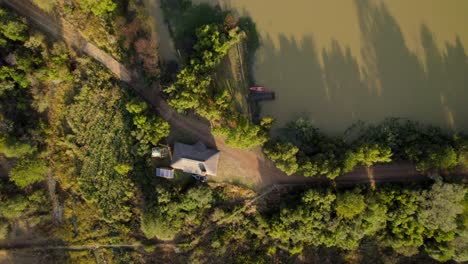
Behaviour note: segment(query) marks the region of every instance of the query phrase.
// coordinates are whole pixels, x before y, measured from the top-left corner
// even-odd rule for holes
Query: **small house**
[[[219,157],[219,151],[212,149],[207,148],[206,145],[201,142],[197,142],[197,143],[193,145],[189,145],[181,143],[176,142],[174,145],[174,149],[173,158],[171,164],[172,168],[181,170],[187,173],[195,174],[205,176],[216,176],[218,167]]]

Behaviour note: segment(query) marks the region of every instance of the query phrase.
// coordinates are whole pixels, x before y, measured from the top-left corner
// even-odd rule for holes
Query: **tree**
[[[449,146],[438,145],[434,145],[422,146],[418,144],[412,144],[407,147],[406,152],[408,158],[416,163],[416,168],[420,171],[424,172],[430,170],[445,169],[452,169],[459,164],[459,160],[456,152],[453,147]]]
[[[170,126],[168,122],[164,120],[160,117],[155,115],[150,112],[148,104],[143,101],[135,99],[133,99],[126,104],[127,111],[133,115],[133,124],[137,127],[136,131],[133,131],[132,134],[138,141],[139,139],[140,153],[142,155],[146,155],[150,147],[151,146],[155,146],[159,143],[161,139],[168,136],[170,132]]]
[[[272,143],[268,145],[264,148],[264,152],[268,157],[271,160],[275,163],[276,167],[280,169],[288,175],[292,175],[292,174],[296,173],[299,167],[296,156],[299,150],[298,148],[291,143],[275,142],[277,143]]]
[[[41,159],[35,157],[29,158],[21,159],[10,172],[10,178],[18,187],[23,188],[27,187],[33,184],[44,180],[48,169],[45,162]]]
[[[336,209],[337,215],[347,219],[351,219],[357,215],[361,214],[366,208],[366,204],[364,200],[364,196],[362,194],[350,192],[345,192],[345,193],[338,195],[336,202],[337,202]]]
[[[452,232],[457,229],[457,218],[463,213],[463,209],[462,201],[465,199],[466,189],[459,185],[444,183],[439,181],[432,185],[431,190],[424,190],[419,198],[421,205],[421,209],[418,214],[418,222],[422,223],[428,230],[440,230],[445,233]]]
[[[417,220],[419,194],[406,189],[400,190],[392,189],[388,189],[381,193],[380,192],[380,197],[389,209],[388,214],[387,228],[389,231],[384,234],[383,242],[390,246],[402,254],[411,256],[418,253],[418,248],[424,244],[424,237],[425,227]]]
[[[20,142],[13,138],[9,137],[9,138],[0,136],[0,153],[2,153],[8,158],[20,158],[26,155],[30,155],[34,153],[37,149],[29,144],[31,143],[21,142]]]
[[[23,22],[15,15],[0,8],[0,46],[4,46],[6,44],[6,40],[3,39],[1,35],[2,35],[8,39],[14,41],[20,41],[24,42],[27,38],[27,29],[28,29],[27,25]]]
[[[257,146],[261,146],[267,142],[269,138],[268,133],[269,128],[271,124],[271,119],[268,118],[267,121],[263,122],[262,121],[260,125],[256,125],[252,123],[246,118],[240,115],[239,115],[237,119],[237,123],[233,127],[225,126],[216,126],[212,127],[212,131],[214,135],[221,136],[225,137],[226,144],[230,146],[242,149],[246,149],[251,148]]]
[[[84,11],[91,12],[97,16],[102,17],[108,15],[113,12],[116,8],[117,7],[116,3],[112,0],[80,0],[80,6]]]
[[[22,195],[17,195],[15,196],[9,197],[6,201],[2,201],[0,204],[0,217],[8,219],[14,219],[24,215],[30,203],[27,199],[27,198]]]
[[[171,240],[180,232],[180,228],[181,224],[179,219],[168,218],[161,213],[144,213],[141,219],[141,227],[140,227],[142,231],[148,239],[156,238],[162,240]]]
[[[9,224],[7,222],[1,221],[0,222],[0,240],[2,240],[6,239],[9,231]]]

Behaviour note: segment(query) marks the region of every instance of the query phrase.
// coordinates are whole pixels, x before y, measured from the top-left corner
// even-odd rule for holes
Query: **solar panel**
[[[156,176],[165,178],[170,179],[174,178],[174,171],[171,169],[157,168],[156,171]]]

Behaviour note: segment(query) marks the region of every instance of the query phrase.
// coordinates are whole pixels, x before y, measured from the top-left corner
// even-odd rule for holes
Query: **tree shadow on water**
[[[399,24],[390,12],[384,2],[375,3],[368,0],[355,0],[362,41],[361,54],[352,54],[350,48],[333,39],[328,47],[324,47],[319,55],[312,35],[308,35],[298,40],[283,33],[276,35],[260,34],[261,47],[257,54],[255,74],[257,84],[267,86],[277,94],[276,101],[263,103],[264,114],[273,114],[280,126],[300,116],[306,116],[313,121],[315,125],[332,133],[341,133],[350,125],[359,120],[378,122],[388,117],[403,117],[455,130],[459,129],[464,130],[468,129],[468,108],[465,101],[467,97],[468,72],[467,55],[459,38],[453,43],[447,43],[442,50],[436,46],[433,34],[426,26],[422,25],[420,40],[424,56],[419,56],[408,47]],[[356,58],[361,55],[362,61]]]
[[[424,24],[421,28],[421,42],[424,52],[425,62],[407,47],[401,29],[396,20],[390,13],[384,2],[374,5],[368,0],[355,0],[356,4],[360,28],[364,45],[362,51],[365,66],[366,80],[369,86],[377,90],[377,100],[381,108],[375,112],[389,115],[406,117],[423,122],[442,126],[446,128],[456,129],[456,125],[460,122],[459,127],[468,128],[468,124],[463,119],[461,113],[467,113],[467,106],[462,107],[454,98],[462,98],[467,95],[463,88],[467,86],[467,59],[462,45],[458,39],[454,45],[446,43],[446,51],[441,51],[437,48],[433,35]]]
[[[274,112],[279,125],[280,126],[291,119],[291,114],[297,117],[311,114],[320,118],[320,112],[324,110],[328,104],[327,95],[324,85],[323,75],[316,49],[315,43],[312,37],[307,37],[298,42],[294,38],[289,38],[284,34],[280,34],[277,40],[279,46],[275,47],[275,40],[268,35],[261,38],[261,48],[257,55],[257,63],[255,69],[256,82],[260,85],[264,85],[275,91],[277,95],[274,103],[265,102],[263,105],[267,112]]]
[[[461,128],[465,130],[468,126],[468,106],[466,93],[468,86],[468,59],[464,48],[459,38],[457,37],[454,44],[448,43],[445,44],[445,50],[438,50],[434,36],[427,26],[423,25],[421,29],[421,40],[426,60],[426,83],[428,90],[435,90],[439,91],[439,97],[443,112],[450,128],[454,129]]]

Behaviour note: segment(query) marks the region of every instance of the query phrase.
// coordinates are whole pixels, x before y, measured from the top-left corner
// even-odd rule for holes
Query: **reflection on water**
[[[178,61],[177,55],[168,27],[163,18],[163,13],[160,7],[161,0],[144,0],[145,5],[147,9],[151,19],[151,26],[154,32],[158,32],[158,50],[161,60],[166,61]]]
[[[277,100],[263,105],[263,113],[275,116],[280,125],[298,116],[307,116],[319,127],[329,132],[338,133],[357,120],[376,122],[390,116],[400,116],[453,129],[468,131],[468,61],[465,48],[468,43],[468,15],[468,1],[462,0],[394,0],[390,1],[374,0],[332,0],[322,1],[300,0],[285,1],[279,0],[197,0],[194,2],[207,2],[235,9],[242,15],[249,15],[256,23],[261,37],[262,45],[257,54],[255,76],[258,84],[267,86],[277,92]]]

